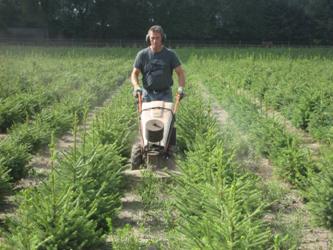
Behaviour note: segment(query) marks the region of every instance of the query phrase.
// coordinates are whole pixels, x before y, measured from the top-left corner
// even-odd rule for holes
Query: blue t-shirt
[[[155,53],[148,47],[138,52],[133,66],[141,70],[142,76],[143,87],[148,90],[165,90],[169,88],[173,85],[172,73],[174,68],[178,67],[181,64],[175,52],[167,48],[163,47],[160,52]]]

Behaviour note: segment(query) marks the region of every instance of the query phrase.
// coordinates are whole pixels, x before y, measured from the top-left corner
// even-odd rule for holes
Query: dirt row
[[[51,171],[51,156],[48,147],[45,147],[34,154],[28,166],[29,170],[29,176],[20,180],[14,184],[12,193],[5,197],[4,202],[0,206],[0,227],[3,225],[5,220],[9,217],[14,216],[16,208],[15,193],[26,188],[36,186],[41,182],[46,179]],[[83,133],[89,130],[95,117],[103,107],[107,105],[112,100],[112,96],[117,93],[117,91],[124,82],[124,78],[117,83],[115,91],[111,94],[109,98],[105,100],[101,105],[95,106],[92,110],[88,112],[87,117],[85,123],[78,126],[78,132],[76,142],[78,144],[82,141],[80,137]],[[58,156],[65,153],[73,148],[74,144],[75,138],[71,130],[67,132],[56,141],[56,149]],[[0,134],[0,140],[6,138],[9,134]],[[1,243],[1,236],[0,241]]]
[[[167,238],[163,219],[160,208],[156,207],[156,208],[149,206],[147,207],[142,199],[142,192],[149,187],[145,186],[145,182],[148,176],[144,176],[144,169],[136,170],[127,169],[125,173],[126,182],[124,195],[121,199],[122,203],[122,208],[115,223],[115,229],[122,228],[126,225],[130,225],[131,228],[130,233],[139,241],[141,245],[146,245],[150,242],[158,242],[166,244]],[[146,190],[149,192],[155,192],[161,201],[169,198],[163,196],[160,192],[159,188],[167,183],[170,177],[164,170],[154,170],[153,175],[155,184],[150,188],[156,188],[156,190]],[[150,250],[159,249],[153,244],[148,246]]]
[[[306,250],[329,250],[333,248],[332,242],[333,236],[331,232],[323,228],[313,227],[309,221],[309,213],[306,211],[304,202],[296,190],[287,183],[275,176],[273,172],[274,167],[268,159],[264,158],[260,158],[253,162],[247,162],[246,165],[266,182],[277,181],[282,188],[289,190],[283,200],[274,205],[272,211],[284,211],[284,219],[285,223],[289,223],[292,221],[291,216],[296,213],[303,219],[302,238],[299,249]],[[315,154],[321,145],[303,131],[294,127],[291,122],[286,119],[278,112],[267,108],[263,111],[266,112],[268,117],[274,117],[279,119],[289,132],[297,134],[302,139],[303,145],[308,147]],[[208,91],[202,83],[200,87],[205,100],[207,100],[211,105],[213,114],[217,119],[221,126],[225,126],[229,124],[239,133],[241,137],[246,138],[246,135],[242,134],[237,128],[237,127],[229,117],[228,113]],[[278,219],[276,214],[272,213],[266,216],[267,221],[272,222]]]
[[[268,159],[264,158],[259,158],[254,161],[250,160],[243,163],[266,182],[274,181],[278,181],[280,185],[289,190],[281,202],[280,200],[271,210],[272,212],[266,215],[265,220],[272,223],[274,221],[280,219],[276,213],[279,211],[284,213],[282,219],[286,225],[291,222],[295,213],[304,218],[302,232],[302,241],[299,249],[310,250],[320,249],[325,250],[331,249],[330,240],[332,236],[330,232],[322,228],[315,228],[310,225],[308,219],[309,215],[306,210],[302,199],[295,189],[294,191],[291,186],[276,177],[273,172],[274,167]],[[131,225],[133,235],[138,238],[141,242],[158,241],[163,242],[166,238],[165,231],[163,227],[163,217],[159,213],[162,211],[155,211],[151,209],[146,210],[138,191],[143,181],[142,170],[126,171],[127,180],[126,191],[122,199],[122,209],[119,214],[117,223],[117,227],[121,228],[127,224]],[[211,106],[211,111],[221,126],[231,126],[237,130],[236,126],[230,118],[227,111],[220,106],[215,98],[201,85],[202,93],[205,99]],[[167,178],[164,172],[156,173],[156,177]],[[289,127],[287,131],[297,131],[291,124],[285,123]],[[246,135],[238,131],[237,134],[246,140]],[[151,249],[155,249],[153,245]]]
[[[125,171],[126,181],[127,184],[125,194],[122,198],[123,209],[120,211],[116,227],[120,228],[127,224],[131,225],[133,229],[133,233],[144,242],[149,242],[150,240],[161,241],[165,240],[165,233],[163,227],[162,217],[153,210],[146,210],[138,191],[143,179],[142,170],[136,170],[134,171]],[[319,228],[312,228],[306,220],[303,230],[303,237],[300,249],[305,249],[312,250],[316,249],[329,250],[331,246],[329,242],[331,235],[329,231]],[[20,181],[16,187],[18,189],[24,188],[28,186],[35,185],[40,181],[47,176],[50,170],[50,154],[48,150],[44,149],[34,156],[30,164],[36,173],[33,176]],[[228,114],[208,92],[202,85],[203,94],[212,107],[212,112],[217,119],[221,126],[231,125],[233,127],[237,127],[230,118]],[[286,212],[285,220],[288,220],[288,214],[296,210],[300,211],[307,216],[302,199],[294,192],[291,189],[284,201],[282,201],[276,206],[284,206],[282,210]],[[262,158],[254,162],[248,163],[249,167],[257,174],[262,177],[264,181],[268,182],[274,180],[273,167],[268,159]],[[64,152],[74,146],[74,137],[72,133],[68,132],[57,141],[57,152]],[[81,132],[89,129],[91,123],[95,116],[102,107],[108,103],[111,99],[107,99],[102,106],[96,107],[88,114],[88,118],[86,123],[78,128]],[[3,212],[0,212],[2,218],[7,216],[15,211],[15,207],[10,205],[11,197],[8,197],[9,204],[4,207]],[[299,131],[286,121],[282,120],[287,127],[288,131],[296,133],[299,135]],[[157,171],[156,175],[160,180],[169,178],[167,174],[163,171]],[[267,215],[267,220],[272,221],[276,219],[276,214]],[[276,117],[280,114],[267,110],[268,115]],[[311,142],[309,145],[314,141],[307,137],[303,137],[305,142]],[[0,139],[5,136],[7,135],[0,135]],[[238,133],[245,138],[246,135]],[[281,182],[281,185],[289,185]],[[79,144],[80,140],[78,137],[77,141]],[[150,249],[155,249],[153,245]]]
[[[295,127],[290,120],[289,120],[283,115],[279,112],[261,103],[260,100],[254,97],[247,91],[243,89],[237,89],[237,94],[244,96],[254,104],[262,108],[262,112],[264,112],[267,116],[267,117],[275,119],[275,120],[280,122],[281,126],[282,124],[288,132],[296,135],[300,138],[302,146],[309,149],[313,155],[318,155],[320,148],[321,145],[319,141],[313,138],[310,134],[303,130]]]

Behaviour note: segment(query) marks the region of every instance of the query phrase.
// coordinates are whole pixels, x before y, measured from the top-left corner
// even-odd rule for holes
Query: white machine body
[[[155,144],[164,147],[166,146],[168,137],[171,130],[172,123],[173,117],[173,103],[171,102],[157,101],[153,101],[149,102],[146,102],[142,103],[141,122],[141,130],[143,138],[143,145],[145,148],[148,144],[148,142],[146,138],[146,133],[145,124],[150,120],[155,119],[160,121],[164,124],[163,139],[159,142],[153,143],[149,142],[149,144]]]

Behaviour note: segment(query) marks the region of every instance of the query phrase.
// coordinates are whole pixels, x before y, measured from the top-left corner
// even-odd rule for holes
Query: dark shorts
[[[155,100],[161,101],[172,102],[172,90],[170,87],[169,89],[162,91],[154,91],[143,89],[142,94],[142,101],[144,102],[157,101]]]

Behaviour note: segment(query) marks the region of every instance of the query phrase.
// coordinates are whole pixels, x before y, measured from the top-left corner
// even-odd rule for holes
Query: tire
[[[172,129],[170,140],[169,145],[174,146],[176,145],[176,129],[174,126]]]
[[[134,170],[139,169],[141,165],[143,162],[142,149],[140,144],[138,143],[137,143],[132,146],[131,155],[131,169]]]

